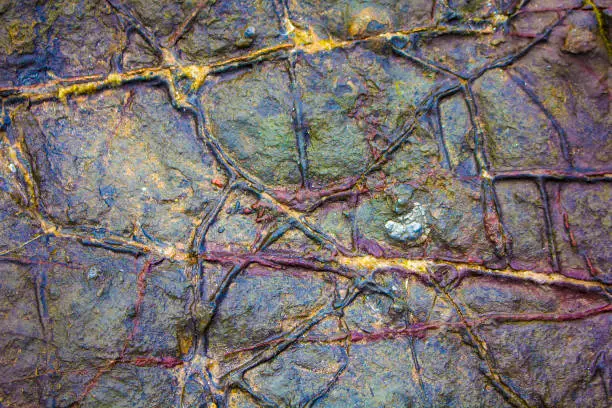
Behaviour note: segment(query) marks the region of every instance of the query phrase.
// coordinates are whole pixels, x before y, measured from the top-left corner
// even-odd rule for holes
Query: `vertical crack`
[[[564,158],[570,168],[573,168],[573,160],[570,148],[569,146],[567,134],[563,128],[554,116],[543,104],[537,96],[535,92],[527,86],[527,84],[523,77],[519,74],[512,74],[509,70],[503,71],[507,74],[509,78],[525,92],[532,101],[546,116],[552,125],[559,137],[559,144]]]
[[[300,53],[291,53],[286,63],[290,81],[290,89],[292,94],[293,104],[292,116],[296,140],[297,148],[299,156],[299,165],[302,187],[309,188],[310,184],[308,177],[308,163],[307,154],[308,132],[304,123],[303,110],[301,93],[296,75],[296,66]]]
[[[441,118],[440,101],[436,99],[435,104],[429,117],[429,121],[431,125],[434,130],[442,157],[441,164],[442,162],[443,167],[449,170],[452,170],[452,165],[449,154],[445,138]]]
[[[432,278],[432,282],[438,291],[442,293],[451,305],[460,319],[471,342],[481,360],[484,362],[487,370],[486,375],[493,385],[496,390],[511,404],[516,407],[523,408],[529,408],[530,406],[513,388],[509,386],[495,370],[494,363],[488,351],[488,347],[484,340],[474,332],[470,324],[466,319],[460,307],[445,289],[443,288]]]
[[[560,272],[560,267],[556,245],[553,232],[553,224],[548,196],[546,189],[545,181],[542,177],[536,178],[536,181],[542,202],[544,215],[545,227],[548,244],[550,260],[554,272]]]
[[[490,165],[486,156],[484,141],[485,135],[483,122],[479,114],[477,105],[469,81],[466,81],[463,86],[463,95],[465,100],[472,129],[475,161],[480,176],[482,193],[483,213],[483,220],[486,234],[489,240],[494,244],[496,253],[500,256],[507,258],[511,252],[511,238],[504,228],[500,214],[500,207],[495,190],[492,178],[489,172]]]

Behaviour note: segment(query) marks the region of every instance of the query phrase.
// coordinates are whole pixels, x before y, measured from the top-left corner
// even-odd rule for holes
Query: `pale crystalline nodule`
[[[390,220],[386,222],[385,227],[387,233],[389,237],[397,241],[413,245],[422,243],[426,238],[430,229],[428,223],[427,211],[425,207],[420,204],[415,202],[411,211],[401,216],[395,220]]]

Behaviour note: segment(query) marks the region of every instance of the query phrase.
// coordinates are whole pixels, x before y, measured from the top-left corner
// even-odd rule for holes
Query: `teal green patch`
[[[274,185],[299,184],[300,180],[297,145],[292,116],[293,100],[288,88],[289,80],[281,65],[277,64],[262,66],[260,70],[245,72],[226,81],[220,82],[212,91],[210,97],[205,100],[212,123],[213,135],[234,160],[237,165],[266,183]]]

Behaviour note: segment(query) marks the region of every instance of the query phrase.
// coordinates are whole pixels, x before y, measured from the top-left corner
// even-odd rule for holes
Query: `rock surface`
[[[0,0],[0,407],[607,407],[612,405],[612,160],[610,98],[610,5],[604,1],[282,0],[57,0],[45,2]]]

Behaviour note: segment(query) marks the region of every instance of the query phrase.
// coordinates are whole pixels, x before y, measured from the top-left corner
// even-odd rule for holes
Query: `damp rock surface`
[[[607,407],[612,405],[612,231],[611,201],[612,159],[609,75],[611,10],[606,1],[254,0],[57,0],[0,2],[0,407]]]

